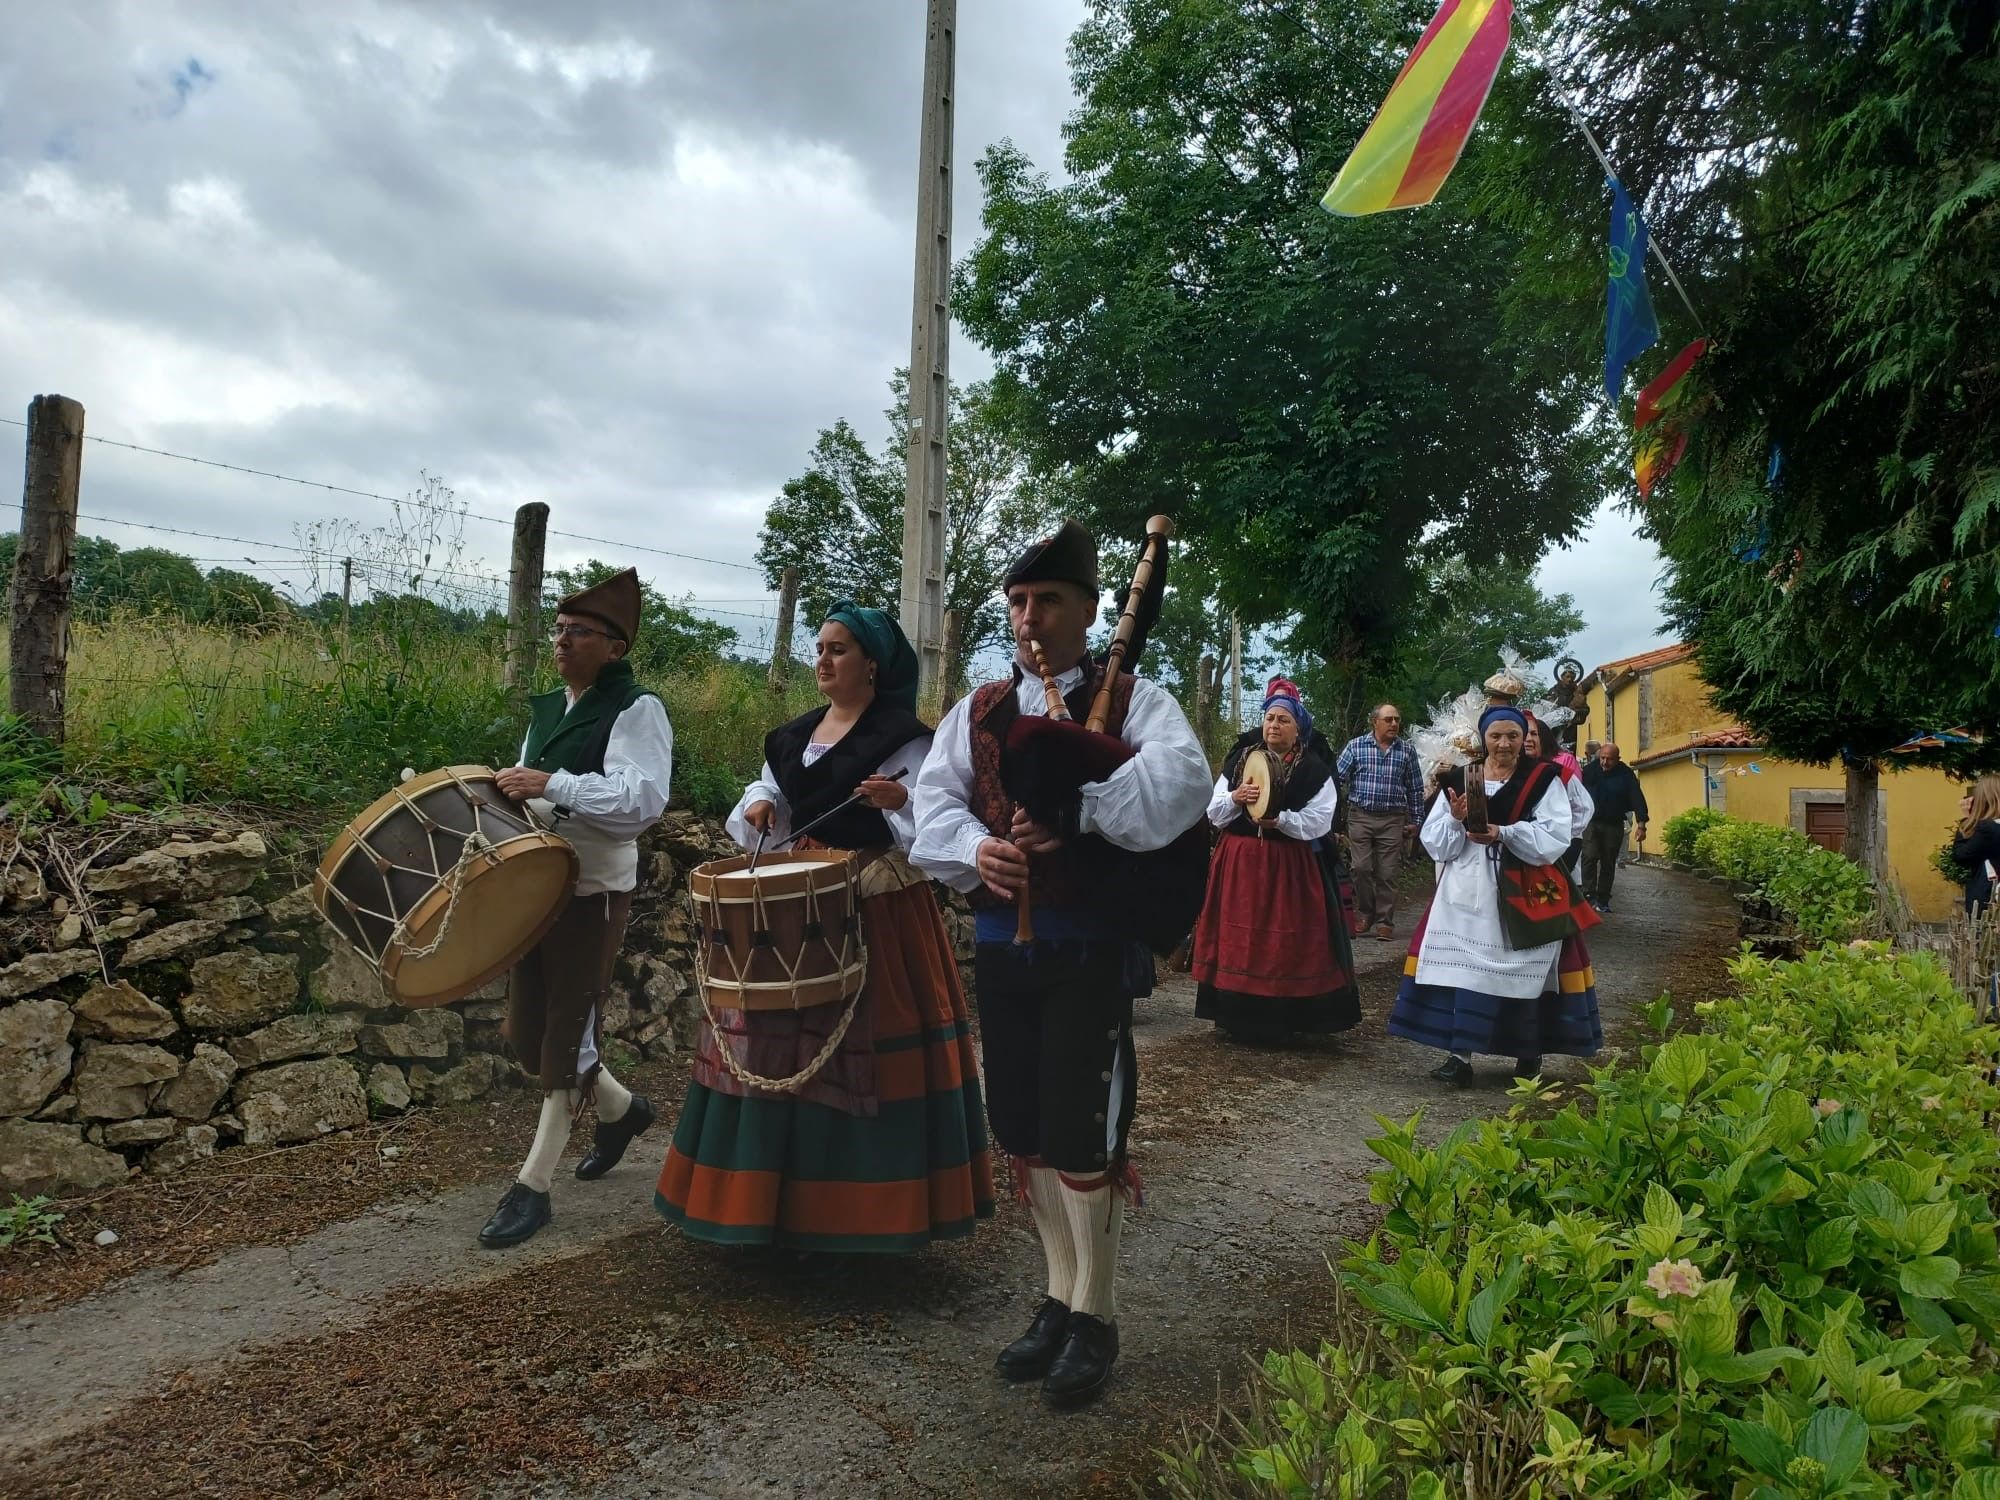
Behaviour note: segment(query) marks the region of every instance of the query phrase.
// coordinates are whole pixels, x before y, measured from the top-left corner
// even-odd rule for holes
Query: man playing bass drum
[[[1028,643],[1037,642],[1073,719],[1084,721],[1097,685],[1085,644],[1100,599],[1096,542],[1082,526],[1068,520],[1056,534],[1030,545],[1003,579],[1017,651],[1012,679],[988,684],[950,709],[918,780],[912,864],[970,897],[977,916],[975,982],[990,1123],[1028,1201],[1047,1259],[1047,1294],[1024,1335],[999,1354],[999,1370],[1010,1381],[1041,1380],[1046,1398],[1061,1407],[1093,1400],[1107,1380],[1118,1351],[1114,1283],[1124,1200],[1136,1184],[1125,1150],[1136,1099],[1136,1059],[1131,1034],[1133,997],[1150,986],[1150,960],[1132,933],[1090,898],[1091,845],[1099,840],[1131,853],[1165,849],[1199,821],[1208,796],[1209,770],[1202,747],[1178,704],[1159,686],[1122,672],[1113,682],[1107,730],[1137,752],[1102,780],[1085,784],[1057,828],[1037,823],[1015,808],[1002,781],[1002,756],[1011,723],[1048,712],[1047,694]],[[1025,884],[1030,892],[1033,942],[1017,945],[1016,899]]]

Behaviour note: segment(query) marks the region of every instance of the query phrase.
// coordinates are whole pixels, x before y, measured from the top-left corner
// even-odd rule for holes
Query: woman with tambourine
[[[1482,754],[1467,767],[1446,769],[1419,837],[1437,865],[1437,888],[1412,941],[1388,1026],[1389,1033],[1448,1053],[1431,1077],[1461,1088],[1472,1081],[1474,1054],[1513,1056],[1517,1076],[1536,1076],[1547,1053],[1590,1057],[1603,1045],[1590,956],[1580,934],[1600,921],[1560,867],[1572,838],[1573,810],[1557,766],[1524,753],[1529,717],[1515,706],[1489,706],[1478,720]]]
[[[1266,688],[1263,725],[1240,737],[1227,756],[1207,812],[1221,835],[1212,857],[1205,904],[1195,930],[1192,971],[1198,985],[1197,1014],[1239,1040],[1275,1043],[1294,1033],[1326,1033],[1349,1029],[1361,1020],[1346,913],[1334,869],[1331,833],[1338,797],[1326,741],[1316,733],[1297,686],[1276,676]]]
[[[931,730],[915,713],[919,663],[899,624],[885,611],[837,603],[818,632],[816,682],[828,703],[773,730],[765,739],[766,763],[728,818],[727,831],[747,852],[778,845],[855,850],[861,855],[861,924],[867,948],[867,974],[845,1031],[837,1034],[846,1003],[810,1004],[797,1009],[721,1010],[701,1029],[689,1090],[659,1182],[655,1206],[690,1237],[730,1245],[774,1245],[801,1251],[902,1253],[970,1233],[994,1208],[991,1164],[974,1046],[953,948],[929,883],[906,860],[915,832],[910,790],[931,746]]]

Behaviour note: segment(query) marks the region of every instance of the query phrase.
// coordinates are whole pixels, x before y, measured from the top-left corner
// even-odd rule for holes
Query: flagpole
[[[1581,112],[1557,86],[1558,95],[1576,126],[1598,161],[1607,179],[1615,183],[1618,177],[1609,160]],[[1665,256],[1657,237],[1649,232],[1647,237],[1650,250],[1661,266],[1694,322],[1699,333],[1706,337],[1705,324],[1671,264]]]

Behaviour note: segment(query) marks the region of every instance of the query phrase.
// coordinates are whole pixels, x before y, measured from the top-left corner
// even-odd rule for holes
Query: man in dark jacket
[[[1638,840],[1644,842],[1648,818],[1647,803],[1635,771],[1621,761],[1619,746],[1608,740],[1598,745],[1596,757],[1583,771],[1583,783],[1595,806],[1592,818],[1584,832],[1582,855],[1583,889],[1591,904],[1601,912],[1610,912],[1613,885],[1624,842],[1624,818],[1629,814],[1635,817]]]

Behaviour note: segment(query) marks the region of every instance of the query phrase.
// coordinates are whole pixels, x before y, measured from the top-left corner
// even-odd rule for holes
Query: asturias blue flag
[[[1621,397],[1625,367],[1658,340],[1659,331],[1644,273],[1649,237],[1648,229],[1620,183],[1611,179],[1612,199],[1608,264],[1609,273],[1606,328],[1605,385],[1607,398],[1615,406]]]

